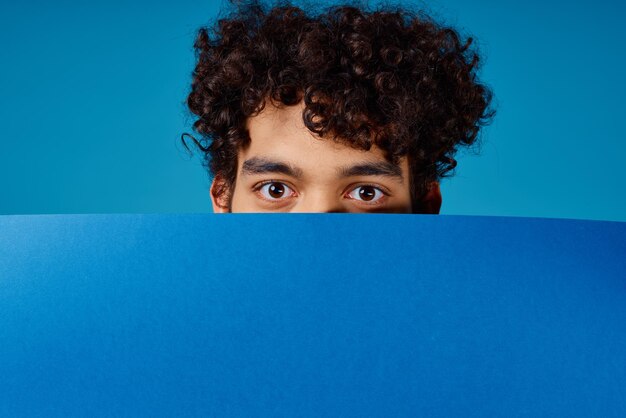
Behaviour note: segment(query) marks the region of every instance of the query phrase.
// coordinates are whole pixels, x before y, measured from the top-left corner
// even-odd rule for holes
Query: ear
[[[213,210],[214,213],[229,213],[228,196],[228,189],[226,184],[224,180],[219,176],[215,176],[213,180],[210,188],[210,192]]]
[[[431,182],[428,193],[422,198],[421,203],[422,213],[429,214],[439,214],[442,202],[442,198],[439,185],[439,182]]]

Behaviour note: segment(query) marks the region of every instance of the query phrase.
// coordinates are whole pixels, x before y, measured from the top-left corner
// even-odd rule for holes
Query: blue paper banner
[[[626,223],[531,218],[395,215],[53,215],[0,217],[0,416],[398,416],[626,416]]]

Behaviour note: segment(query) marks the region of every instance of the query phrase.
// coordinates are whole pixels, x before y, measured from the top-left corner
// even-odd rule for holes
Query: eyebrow
[[[303,176],[303,170],[288,163],[261,157],[252,157],[244,162],[241,171],[242,175],[249,175],[275,173],[287,175],[300,180]],[[389,177],[397,179],[402,183],[404,179],[400,167],[389,162],[382,161],[380,162],[369,162],[340,168],[338,171],[340,177],[367,176],[380,176]]]
[[[299,179],[303,177],[303,171],[299,168],[295,167],[288,163],[268,159],[260,157],[254,157],[244,161],[242,168],[242,175],[266,174],[269,173],[278,173],[290,176]]]
[[[402,172],[400,167],[389,162],[375,162],[365,163],[347,167],[340,168],[340,176],[344,177],[359,176],[381,176],[390,177],[398,179],[402,182],[403,180]]]

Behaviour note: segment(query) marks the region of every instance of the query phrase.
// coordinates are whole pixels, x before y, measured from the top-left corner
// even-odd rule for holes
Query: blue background
[[[211,212],[208,192],[209,180],[197,157],[189,158],[178,143],[181,132],[190,131],[192,120],[184,105],[194,63],[192,47],[195,31],[216,16],[220,5],[209,1],[139,1],[131,2],[110,1],[6,2],[0,3],[0,214],[24,213]],[[427,2],[433,16],[476,36],[484,57],[482,79],[495,90],[498,113],[493,125],[485,130],[480,157],[471,152],[461,153],[456,176],[443,182],[443,214],[511,215],[626,220],[623,161],[626,148],[622,126],[625,112],[626,83],[623,76],[625,31],[623,2],[608,1],[550,2],[532,1],[518,2],[440,0]]]

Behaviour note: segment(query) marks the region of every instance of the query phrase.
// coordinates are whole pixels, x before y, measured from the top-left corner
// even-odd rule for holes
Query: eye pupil
[[[359,193],[360,198],[365,201],[370,201],[375,197],[376,193],[375,189],[373,187],[369,186],[364,186],[360,188]]]
[[[282,197],[285,192],[285,188],[282,184],[278,183],[271,183],[268,189],[268,192],[272,198],[278,198]]]

